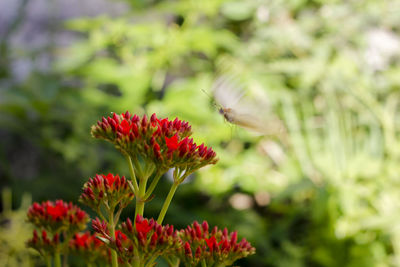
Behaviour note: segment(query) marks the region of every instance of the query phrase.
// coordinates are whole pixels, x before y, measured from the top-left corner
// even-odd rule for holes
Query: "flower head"
[[[145,263],[154,256],[169,255],[176,250],[179,245],[179,241],[173,227],[168,225],[164,226],[160,225],[152,219],[148,220],[139,215],[138,214],[134,224],[129,218],[121,224],[121,231],[116,231],[115,238],[112,238],[106,224],[98,219],[94,220],[92,225],[96,232],[100,234],[106,241],[111,248],[116,250],[119,256],[123,261],[130,262],[137,256],[133,253],[137,252]]]
[[[224,266],[233,264],[237,259],[242,258],[255,253],[255,248],[250,245],[250,243],[243,239],[238,243],[237,232],[228,233],[226,228],[221,231],[216,227],[209,233],[209,227],[207,222],[203,222],[201,225],[195,221],[192,225],[183,230],[179,231],[178,235],[184,245],[185,246],[179,248],[178,253],[181,260],[185,266],[196,266],[200,261],[205,260],[207,266],[217,265],[224,265]]]
[[[90,250],[95,249],[103,245],[103,241],[102,243],[97,237],[96,239],[96,235],[92,235],[88,232],[83,232],[85,233],[76,233],[71,240],[69,244],[71,248],[78,250]]]
[[[216,153],[210,148],[203,144],[197,145],[190,136],[191,134],[191,127],[188,122],[182,121],[177,118],[174,120],[168,120],[168,118],[158,119],[154,113],[149,120],[145,114],[142,118],[136,115],[132,115],[128,112],[119,115],[115,113],[110,117],[104,118],[91,128],[92,135],[96,138],[104,139],[112,143],[124,154],[134,158],[140,157],[144,160],[156,165],[160,169],[167,170],[171,168],[178,168],[185,173],[185,177],[196,170],[208,164],[213,164],[217,162]]]
[[[136,248],[139,254],[144,256],[145,259],[148,259],[155,255],[161,255],[165,256],[168,255],[175,250],[178,245],[178,240],[175,232],[172,226],[167,225],[163,226],[159,224],[152,219],[148,220],[139,215],[136,218],[134,226],[129,218],[121,224],[121,229],[134,244],[139,244]]]
[[[60,237],[59,233],[55,233],[54,235],[49,234],[46,230],[42,230],[40,234],[35,230],[37,229],[33,230],[33,237],[27,241],[27,246],[32,248],[36,250],[41,254],[43,255],[47,253],[51,253],[52,254],[59,250],[60,248]]]
[[[50,201],[43,202],[40,204],[35,202],[29,209],[27,214],[28,220],[32,223],[37,227],[46,229],[52,233],[58,233],[62,231],[73,233],[80,231],[86,228],[86,224],[90,218],[87,213],[71,203],[67,203],[62,200],[58,200],[54,202]]]
[[[76,233],[69,242],[69,247],[70,251],[74,254],[80,255],[87,263],[93,263],[97,261],[100,262],[106,260],[110,260],[109,252],[107,247],[101,240],[96,237],[96,235],[91,235],[88,231],[83,233]]]
[[[106,207],[110,207],[118,205],[122,208],[126,207],[133,199],[134,195],[129,187],[128,182],[124,176],[114,175],[110,173],[106,175],[97,175],[86,182],[83,187],[83,192],[80,197],[80,201],[90,207],[95,211],[99,209],[103,203]]]

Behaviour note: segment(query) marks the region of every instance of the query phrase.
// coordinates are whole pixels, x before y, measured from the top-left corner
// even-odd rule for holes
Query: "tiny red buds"
[[[109,241],[109,246],[117,250],[119,257],[125,261],[130,262],[135,259],[134,251],[135,251],[144,258],[141,259],[145,262],[157,255],[169,255],[177,249],[179,245],[179,241],[171,226],[162,226],[160,225],[152,219],[151,220],[145,219],[138,214],[135,221],[135,226],[132,225],[132,221],[128,219],[121,224],[121,231],[117,230],[115,240],[111,237],[107,229],[107,226],[101,223],[98,219],[93,222],[93,228],[101,236]]]
[[[167,170],[171,168],[179,168],[185,175],[180,182],[191,173],[204,166],[210,164],[215,164],[217,161],[215,152],[211,148],[207,148],[204,144],[197,146],[192,139],[187,138],[191,135],[191,127],[187,122],[183,122],[176,117],[172,122],[166,118],[162,119],[158,119],[154,113],[149,120],[145,114],[141,119],[136,115],[129,119],[130,114],[127,112],[120,115],[114,113],[113,116],[102,120],[92,127],[91,133],[96,138],[104,139],[114,144],[116,148],[124,154],[135,158],[139,157],[148,163],[157,165],[158,169]]]
[[[42,230],[40,236],[37,232],[36,230],[37,229],[33,230],[33,237],[27,241],[27,246],[32,248],[36,250],[43,255],[48,253],[52,254],[59,250],[59,244],[60,242],[58,233],[56,234],[51,238],[49,238],[49,234],[45,231],[47,230]]]
[[[186,241],[184,246],[185,254],[186,256],[191,258],[192,256],[192,252],[190,246],[191,245],[187,242]]]
[[[108,259],[108,250],[104,243],[97,238],[96,235],[92,235],[86,231],[85,233],[76,233],[73,237],[69,242],[69,248],[72,253],[80,256],[84,259],[86,263],[91,265],[97,262],[99,263],[107,259]]]
[[[96,211],[100,208],[102,204],[106,207],[110,207],[119,204],[122,208],[127,206],[133,199],[134,195],[131,190],[125,177],[120,178],[119,175],[114,175],[110,173],[106,175],[97,175],[93,178],[91,178],[84,184],[82,193],[79,200],[83,203],[87,205]]]
[[[45,228],[50,232],[54,234],[64,231],[71,233],[74,233],[79,231],[85,229],[87,223],[89,219],[88,215],[78,207],[71,203],[67,203],[61,200],[57,200],[56,202],[47,201],[40,204],[35,202],[29,209],[27,215],[29,221],[39,228]]]
[[[255,249],[244,238],[238,245],[237,240],[237,233],[235,232],[229,234],[226,228],[222,231],[215,226],[210,234],[208,223],[204,221],[200,226],[198,222],[195,222],[190,226],[183,230],[179,231],[179,237],[184,244],[183,249],[181,245],[179,252],[179,256],[182,262],[186,266],[196,266],[200,261],[204,260],[207,266],[224,266],[231,265],[238,259],[255,253]],[[195,256],[193,259],[192,251],[195,251]]]
[[[66,245],[69,240],[68,237],[72,236],[73,234],[86,228],[86,224],[89,219],[88,215],[78,207],[70,203],[65,202],[61,200],[54,201],[56,202],[47,201],[40,204],[35,202],[29,209],[27,215],[29,221],[36,227],[41,230],[40,236],[35,228],[32,239],[28,240],[27,245],[37,250],[42,255],[53,255],[60,252],[63,246],[62,242],[65,242]],[[63,233],[63,239],[60,241],[60,233]]]

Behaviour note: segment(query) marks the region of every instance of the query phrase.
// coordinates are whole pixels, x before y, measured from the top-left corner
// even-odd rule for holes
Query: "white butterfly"
[[[274,135],[283,132],[283,123],[271,114],[268,102],[264,99],[259,98],[252,101],[249,98],[245,97],[245,91],[243,87],[238,85],[234,78],[229,76],[220,76],[214,83],[212,89],[215,101],[216,101],[219,107],[219,112],[228,122],[261,134],[268,135]]]

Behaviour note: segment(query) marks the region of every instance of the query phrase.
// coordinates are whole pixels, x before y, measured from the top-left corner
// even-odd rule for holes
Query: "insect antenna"
[[[213,96],[210,95],[206,90],[202,89],[201,89],[203,92],[204,93],[210,98],[212,104],[217,110],[221,108],[216,102]]]

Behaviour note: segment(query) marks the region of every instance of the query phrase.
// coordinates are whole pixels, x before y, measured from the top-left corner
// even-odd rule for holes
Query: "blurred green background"
[[[123,158],[110,144],[90,138],[90,126],[111,112],[156,113],[159,117],[180,118],[192,123],[195,140],[213,146],[220,160],[216,165],[202,169],[190,181],[179,188],[165,221],[180,228],[195,220],[208,220],[210,224],[237,230],[257,248],[257,254],[236,263],[240,266],[300,267],[305,266],[400,266],[400,123],[399,119],[400,81],[400,2],[395,0],[340,1],[336,0],[240,0],[167,1],[103,0],[70,1],[58,0],[5,0],[0,5],[0,183],[2,190],[2,212],[0,216],[0,266],[40,266],[23,244],[31,232],[23,217],[31,198],[35,201],[62,199],[76,202],[84,182],[96,173],[113,172],[128,175],[128,169]],[[267,128],[270,117],[278,117],[286,127],[281,134],[267,136],[257,135],[224,121],[210,97],[213,82],[221,72],[233,75],[244,85],[248,99],[267,99],[269,104],[258,112]],[[145,216],[156,216],[171,183],[166,176],[158,187],[155,199],[146,207]]]

